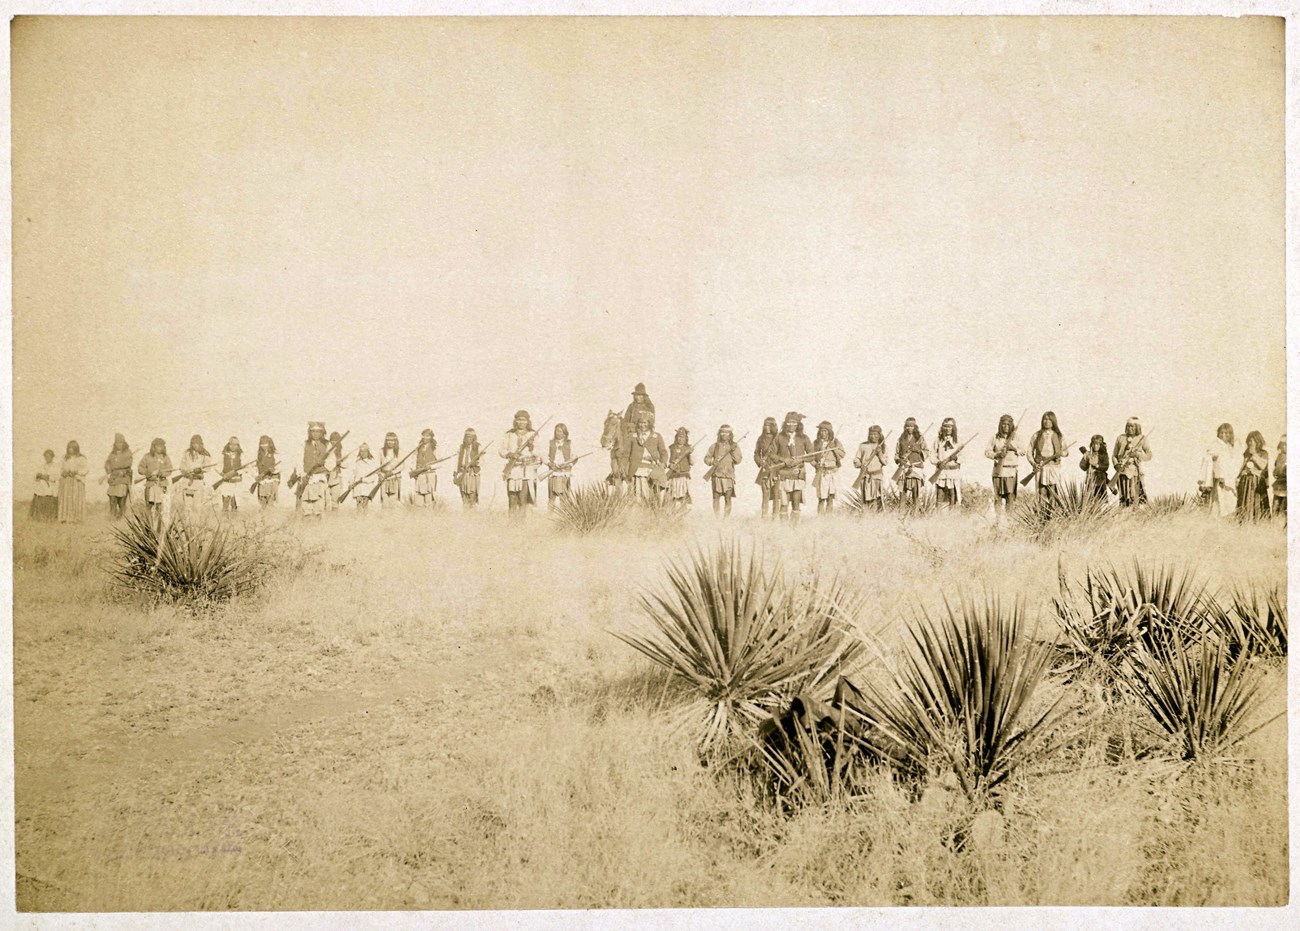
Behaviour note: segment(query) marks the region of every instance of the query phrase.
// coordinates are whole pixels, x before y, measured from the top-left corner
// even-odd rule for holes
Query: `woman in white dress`
[[[1219,426],[1215,439],[1203,455],[1200,478],[1197,483],[1202,496],[1208,498],[1210,514],[1223,517],[1234,516],[1237,507],[1236,492],[1233,484],[1239,458],[1235,448],[1235,436],[1231,424],[1224,423]]]

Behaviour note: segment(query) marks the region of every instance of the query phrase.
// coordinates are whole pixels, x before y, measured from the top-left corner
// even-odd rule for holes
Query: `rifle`
[[[899,463],[897,470],[891,479],[892,484],[897,484],[901,481],[908,470],[908,463]],[[933,422],[923,431],[919,434],[924,450],[925,442],[925,435],[933,425]]]
[[[929,483],[935,483],[946,465],[957,457],[961,452],[979,433],[974,433],[965,441],[960,444],[953,452],[938,463],[935,471],[929,478]]]
[[[109,473],[107,470],[105,473],[97,478],[97,483],[104,484],[108,481]],[[133,461],[132,464],[134,467],[134,452],[131,453]],[[135,448],[129,445],[128,446],[128,450],[132,450]],[[130,473],[132,470],[129,466],[127,470]],[[110,457],[112,454],[110,451]]]
[[[196,469],[186,470],[181,470],[177,469],[172,471],[179,471],[182,473],[172,477],[171,481],[174,485],[181,480],[187,478],[197,479],[197,476],[192,473],[200,473],[205,472],[210,469],[216,467],[216,462],[212,462],[207,465]]]
[[[772,474],[773,467],[770,463],[771,458],[775,450],[775,444],[779,432],[771,436],[765,449],[763,450],[762,455],[764,462],[759,464],[759,471],[758,482],[768,487],[763,479],[774,481],[776,480]]]
[[[1010,449],[1011,440],[1017,436],[1019,425],[1027,412],[1027,406],[1022,412],[1019,418],[1013,422],[1013,426],[1007,437],[1006,444],[1002,452],[997,454],[994,459],[994,469],[1000,466],[1004,457]]]
[[[689,457],[704,440],[703,437],[690,447],[686,453],[670,460],[668,467],[669,472],[670,471],[674,470],[677,464],[685,458]]]
[[[256,457],[241,464],[240,466],[228,472],[223,473],[217,481],[212,487],[215,491],[221,484],[228,482],[233,483],[233,478],[250,466],[256,464]]]
[[[572,465],[581,459],[594,453],[601,448],[590,450],[562,463],[554,469],[549,470],[545,474],[537,476],[539,481],[547,479],[552,475]]]
[[[715,461],[704,474],[703,479],[707,482],[711,482],[714,477],[716,468],[718,464],[715,456]],[[748,437],[748,432],[736,440],[731,441],[730,445],[739,450],[740,444]]]
[[[151,476],[142,476],[133,480],[133,484],[139,484],[150,480]],[[167,475],[178,470],[174,467],[171,469],[165,470],[155,473],[155,477],[162,475]]]
[[[492,446],[495,441],[490,441],[487,445],[481,446],[478,453],[473,462],[466,465],[466,468],[470,468],[479,467],[482,455]],[[465,473],[459,468],[453,472],[453,483],[459,486],[461,476]],[[458,457],[460,450],[457,451]]]
[[[531,432],[525,440],[521,441],[516,452],[511,453],[507,453],[507,461],[503,471],[503,478],[507,475],[515,460],[524,458],[524,451],[528,444],[534,441],[544,427],[554,418],[552,414],[537,428]]]
[[[418,446],[411,450],[395,464],[386,468],[383,464],[370,475],[380,471],[384,473],[374,489],[367,493],[368,500],[373,501],[383,486],[384,482],[393,477],[400,477],[400,467],[418,450]],[[342,501],[346,496],[346,494],[338,500]]]
[[[312,475],[328,471],[325,466],[325,461],[333,450],[337,456],[341,448],[342,442],[350,433],[350,429],[341,435],[338,440],[328,443],[320,464],[314,467],[304,475],[298,476],[296,468],[288,484],[290,488],[297,486],[295,494],[296,506],[300,503],[309,479]]]
[[[431,462],[422,468],[414,470],[410,473],[410,477],[416,478],[423,474],[434,470],[437,465],[441,463],[456,457],[457,454],[452,454],[439,458]]]
[[[259,473],[258,475],[250,485],[249,490],[249,494],[256,494],[260,483],[275,472]],[[281,463],[276,461],[272,466],[272,469],[278,468]],[[257,459],[253,459],[255,464]]]
[[[1020,482],[1021,486],[1027,486],[1033,479],[1039,475],[1042,467],[1046,462],[1033,466],[1030,473],[1023,478]],[[1074,442],[1066,443],[1062,446],[1062,456],[1068,453],[1068,449],[1075,444]]]
[[[838,433],[832,425],[831,430],[831,435],[833,439],[833,444],[838,444],[839,450],[841,454],[840,458],[841,464],[847,456],[847,451],[839,437]],[[828,452],[834,452],[836,445],[830,445],[820,450],[809,454],[808,458],[815,458]],[[824,469],[820,464],[814,463],[815,474],[820,472]],[[814,446],[818,441],[814,440]]]
[[[1126,445],[1123,456],[1112,464],[1116,471],[1107,486],[1109,491],[1113,494],[1117,494],[1119,485],[1118,479],[1125,464],[1130,461],[1137,461],[1135,456],[1132,452],[1133,448],[1144,442],[1151,431],[1147,431],[1139,436],[1136,441]]]

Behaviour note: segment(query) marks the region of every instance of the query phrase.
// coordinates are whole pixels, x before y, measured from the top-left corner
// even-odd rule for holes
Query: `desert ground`
[[[1016,772],[1001,796],[1005,833],[985,847],[953,843],[953,826],[971,820],[966,797],[939,784],[916,799],[883,772],[851,800],[790,811],[773,804],[732,768],[707,765],[672,711],[678,693],[667,675],[611,634],[647,629],[637,592],[662,585],[666,560],[737,537],[799,573],[814,563],[861,588],[858,632],[888,654],[917,615],[964,591],[994,591],[1023,600],[1044,638],[1054,637],[1057,578],[1096,564],[1142,561],[1191,566],[1214,585],[1286,585],[1286,538],[1280,523],[1242,525],[1192,511],[1159,517],[1123,514],[1092,531],[1042,541],[981,515],[808,515],[797,528],[743,517],[720,523],[702,506],[679,523],[636,523],[579,537],[537,511],[520,524],[497,512],[340,513],[318,523],[241,511],[240,521],[279,523],[277,569],[259,591],[198,612],[121,593],[106,570],[114,552],[106,514],[95,507],[83,526],[32,524],[22,503],[14,513],[14,693],[17,903],[20,910],[424,909],[997,904],[1283,905],[1287,899],[1285,663],[1261,664],[1260,728],[1224,764],[1188,767],[1170,759],[1087,756]],[[1088,733],[1087,700],[1079,698],[1070,724]]]

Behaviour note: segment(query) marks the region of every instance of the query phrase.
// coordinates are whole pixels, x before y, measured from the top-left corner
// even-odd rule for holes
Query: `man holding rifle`
[[[739,445],[733,439],[732,428],[724,423],[719,429],[716,442],[710,447],[704,458],[704,464],[710,467],[705,477],[711,480],[713,509],[715,515],[719,514],[720,506],[725,505],[724,516],[730,516],[733,500],[735,496],[735,467],[741,463],[743,457]]]
[[[779,464],[780,495],[780,516],[783,520],[788,515],[793,522],[797,522],[802,502],[802,494],[806,481],[806,463],[813,453],[813,444],[804,432],[802,425],[803,415],[792,411],[785,416],[781,433],[777,435],[775,456]]]
[[[818,513],[830,513],[833,509],[834,499],[837,492],[836,474],[841,466],[845,453],[842,443],[835,437],[832,424],[828,421],[823,421],[818,426],[818,433],[813,445],[814,486],[818,499]]]
[[[1146,503],[1147,499],[1144,484],[1141,463],[1150,461],[1152,455],[1147,436],[1143,432],[1137,417],[1130,417],[1127,422],[1124,431],[1115,442],[1112,458],[1115,474],[1113,481],[1117,486],[1120,503],[1127,507]]]
[[[873,425],[869,428],[867,440],[859,445],[853,465],[860,470],[855,482],[864,508],[872,508],[877,511],[883,511],[883,473],[887,464],[886,439],[880,425]]]
[[[779,460],[776,453],[778,427],[774,417],[766,417],[754,451],[754,460],[758,468],[756,483],[760,486],[762,498],[760,517],[777,518],[780,509],[779,504],[781,493],[779,485]]]
[[[277,499],[281,479],[280,466],[274,441],[269,435],[262,435],[259,439],[256,461],[257,475],[250,492],[254,492],[263,510],[272,505]]]
[[[372,500],[370,496],[379,483],[376,473],[378,469],[378,464],[367,443],[361,443],[357,450],[352,467],[348,486],[344,494],[351,492],[358,512],[366,512]]]
[[[481,469],[480,465],[481,449],[474,429],[470,428],[465,431],[462,443],[458,451],[456,465],[453,480],[460,490],[463,509],[468,510],[477,506],[479,499],[480,475]]]
[[[436,470],[437,458],[437,443],[432,429],[426,428],[422,432],[416,452],[415,465],[410,474],[414,481],[414,505],[423,508],[433,508],[436,504],[437,474]]]
[[[960,502],[961,468],[957,429],[954,417],[947,417],[941,423],[934,447],[934,461],[937,467],[936,476],[933,480],[935,485],[937,505],[947,509],[955,508]]]
[[[928,452],[923,434],[919,430],[915,418],[910,417],[905,420],[904,427],[896,446],[895,463],[899,468],[895,475],[895,481],[902,481],[902,498],[911,508],[916,506],[925,477],[923,467],[928,458]]]
[[[1020,442],[1017,435],[1018,423],[1007,413],[1000,417],[996,434],[991,438],[985,450],[985,457],[993,461],[992,479],[995,516],[999,513],[1005,514],[1009,508],[1014,506],[1017,495],[1020,457],[1027,455],[1027,449]]]
[[[149,517],[156,530],[160,530],[169,517],[166,512],[169,499],[168,492],[168,477],[173,470],[172,463],[167,453],[165,441],[161,438],[156,438],[151,442],[150,451],[140,459],[137,469],[145,482],[144,497]]]
[[[189,448],[181,455],[178,467],[179,476],[176,483],[180,485],[181,496],[179,500],[184,510],[188,511],[201,505],[204,499],[204,482],[203,473],[213,466],[213,462],[200,435],[196,434],[191,437]]]
[[[538,467],[542,460],[535,450],[535,443],[538,431],[532,428],[530,414],[525,410],[520,410],[515,413],[512,428],[504,435],[498,454],[507,461],[503,473],[507,487],[508,511],[519,519],[526,513],[526,507],[536,503],[536,482]]]
[[[648,501],[659,496],[667,486],[666,470],[668,459],[667,448],[660,434],[653,430],[649,413],[641,412],[636,415],[633,429],[624,441],[622,458],[626,469],[626,479],[635,495]]]
[[[298,497],[302,515],[310,517],[321,517],[325,510],[328,491],[328,472],[326,462],[331,447],[326,438],[325,426],[323,422],[311,421],[309,425],[308,436],[304,444],[302,474],[298,481]]]

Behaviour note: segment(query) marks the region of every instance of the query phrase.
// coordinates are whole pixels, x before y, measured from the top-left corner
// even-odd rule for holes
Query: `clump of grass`
[[[847,710],[842,700],[843,681],[832,704],[826,704],[806,695],[798,695],[782,710],[770,717],[760,728],[757,742],[766,773],[772,778],[777,796],[794,808],[843,801],[851,794],[859,767],[853,753],[862,745],[857,735],[846,727]]]
[[[230,522],[208,522],[179,515],[160,530],[144,509],[134,509],[119,523],[110,528],[113,544],[108,570],[118,589],[159,602],[175,603],[196,609],[252,592],[264,582],[275,567],[263,535],[245,530]]]
[[[551,519],[564,529],[581,537],[615,526],[625,519],[629,510],[636,505],[632,497],[603,482],[595,482],[584,485],[573,487],[557,501],[554,508],[550,511]]]
[[[963,482],[960,508],[963,513],[972,514],[983,514],[991,508],[994,496],[993,489],[979,484]]]
[[[946,613],[935,620],[924,614],[911,633],[912,645],[891,675],[845,697],[845,704],[869,753],[908,779],[920,781],[940,767],[950,767],[965,795],[974,802],[983,800],[1018,768],[1043,759],[1049,752],[1047,740],[1057,718],[1058,699],[1044,706],[1036,693],[1051,665],[1052,645],[1034,640],[1027,629],[1023,604],[1004,605],[993,595],[981,602],[965,598],[957,610],[945,603]]]
[[[761,549],[743,553],[735,541],[707,551],[699,549],[667,566],[667,584],[661,593],[641,593],[640,604],[654,627],[647,635],[613,634],[683,681],[695,699],[683,712],[697,727],[701,751],[749,735],[774,709],[800,693],[815,695],[828,689],[841,670],[851,665],[862,652],[862,643],[850,634],[861,599],[836,576],[825,578],[815,572],[797,581],[788,577],[777,559],[767,566]]]
[[[1173,635],[1158,645],[1155,650],[1139,650],[1121,673],[1134,696],[1150,712],[1159,728],[1169,736],[1176,756],[1187,762],[1219,760],[1259,728],[1247,730],[1245,725],[1260,701],[1260,679],[1247,662],[1233,661],[1226,643],[1208,638],[1193,641],[1182,635]]]

